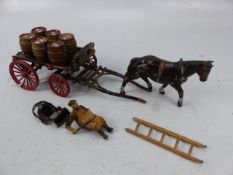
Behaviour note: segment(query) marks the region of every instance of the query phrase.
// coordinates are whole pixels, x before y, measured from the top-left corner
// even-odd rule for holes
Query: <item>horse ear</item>
[[[179,66],[183,66],[183,59],[181,57],[178,63],[179,63]]]
[[[212,67],[214,67],[213,63],[215,62],[212,60],[210,62]]]

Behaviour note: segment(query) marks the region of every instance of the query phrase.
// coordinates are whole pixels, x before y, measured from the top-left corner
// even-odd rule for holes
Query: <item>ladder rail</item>
[[[154,139],[146,136],[140,133],[136,132],[135,131],[128,128],[126,128],[126,131],[136,136],[143,138],[143,139],[155,144],[163,148],[180,156],[184,158],[192,161],[198,163],[203,163],[203,160],[201,160],[192,156],[190,155],[192,154],[186,153],[177,149],[175,149],[172,147],[168,145],[161,143],[161,142]]]
[[[151,123],[138,118],[133,118],[136,122],[137,124],[134,130],[127,128],[126,129],[127,132],[131,134],[141,138],[147,141],[157,145],[169,151],[182,157],[197,163],[203,163],[203,161],[191,155],[194,147],[201,148],[206,148],[206,145],[204,145],[200,143],[188,138],[174,132],[168,130],[164,128],[158,126]],[[173,137],[176,141],[174,146],[171,146],[163,142],[166,135]],[[179,149],[178,148],[179,142],[182,141],[190,145],[189,148],[190,149],[186,152]],[[163,133],[162,134],[159,140],[156,139],[152,137],[150,137],[153,130],[155,130],[161,133]],[[140,133],[138,128],[139,128],[140,125],[143,125],[150,129],[149,130],[147,134]]]
[[[150,128],[152,128],[160,132],[164,133],[169,136],[173,137],[182,141],[186,143],[194,145],[196,147],[202,148],[206,148],[208,146],[201,144],[203,143],[200,143],[191,139],[181,135],[174,132],[161,127],[153,124],[149,122],[143,120],[135,117],[136,118],[133,118],[136,122],[141,124]]]

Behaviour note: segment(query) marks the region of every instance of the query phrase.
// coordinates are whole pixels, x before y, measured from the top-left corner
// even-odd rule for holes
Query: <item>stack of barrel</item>
[[[77,49],[77,44],[73,34],[69,33],[65,33],[61,34],[60,30],[52,29],[54,30],[48,30],[44,27],[36,27],[31,30],[31,33],[25,33],[19,36],[20,40],[19,42],[20,44],[21,49],[23,53],[27,55],[32,56],[40,62],[45,63],[50,63],[54,65],[58,65],[62,66],[67,64],[72,58]]]

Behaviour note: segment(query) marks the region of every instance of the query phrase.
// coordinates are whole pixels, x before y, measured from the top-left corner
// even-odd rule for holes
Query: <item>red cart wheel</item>
[[[15,82],[18,85],[22,88],[28,90],[34,90],[38,87],[39,83],[39,79],[37,74],[35,70],[27,63],[25,61],[19,60],[14,60],[10,63],[9,68],[10,74],[12,78]]]
[[[48,82],[50,87],[54,93],[58,95],[58,96],[65,97],[69,95],[70,91],[70,87],[67,80],[62,76],[58,74],[52,74],[49,78]]]
[[[97,59],[95,55],[93,55],[84,65],[84,66],[91,67],[96,67],[97,65]]]

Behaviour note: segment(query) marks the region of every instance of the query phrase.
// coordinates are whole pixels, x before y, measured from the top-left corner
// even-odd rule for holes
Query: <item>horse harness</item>
[[[162,75],[166,68],[169,68],[171,63],[167,63],[164,61],[162,61],[159,66],[158,72],[157,76],[158,75],[156,80],[158,83]],[[184,72],[185,70],[183,64],[181,67],[181,76],[176,76],[175,80],[181,80],[182,82],[185,81],[186,78],[184,76]]]
[[[165,63],[166,62],[162,61],[159,66],[157,77],[157,81],[159,81],[161,76],[165,69]]]

